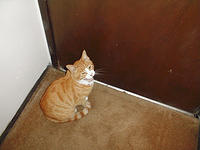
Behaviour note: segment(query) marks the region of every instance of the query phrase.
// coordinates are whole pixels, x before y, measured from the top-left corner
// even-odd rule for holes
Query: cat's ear
[[[88,58],[86,51],[84,49],[82,53],[81,59],[85,61],[85,60],[89,60],[89,56]]]
[[[72,65],[66,65],[66,67],[69,71],[70,69],[70,72],[74,72],[75,71],[75,67]]]

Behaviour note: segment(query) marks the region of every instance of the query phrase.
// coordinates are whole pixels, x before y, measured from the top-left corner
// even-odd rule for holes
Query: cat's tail
[[[77,120],[82,118],[86,115],[88,114],[88,108],[86,107],[80,112],[76,112],[73,118],[68,121],[72,121]]]

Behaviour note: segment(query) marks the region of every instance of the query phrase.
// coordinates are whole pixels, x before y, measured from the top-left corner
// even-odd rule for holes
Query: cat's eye
[[[82,72],[82,75],[86,75],[87,73],[86,72]]]
[[[90,71],[92,69],[92,65],[90,65],[89,68]]]

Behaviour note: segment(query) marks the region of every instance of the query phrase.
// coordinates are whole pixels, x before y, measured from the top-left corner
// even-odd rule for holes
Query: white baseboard
[[[124,90],[114,86],[110,85],[107,84],[99,81],[95,80],[96,83],[103,85],[116,90],[122,92],[124,92],[128,94],[142,99],[153,103],[156,104],[160,105],[167,108],[180,112],[190,116],[195,116],[191,113],[178,108],[165,104],[162,103],[155,100],[153,100],[149,98],[133,93],[129,91]]]

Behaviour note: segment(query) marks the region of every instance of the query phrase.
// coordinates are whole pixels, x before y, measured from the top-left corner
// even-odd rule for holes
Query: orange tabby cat
[[[76,61],[73,65],[68,65],[66,66],[68,70],[65,76],[53,82],[48,88],[44,94],[40,102],[40,106],[43,112],[47,118],[48,119],[54,122],[64,122],[76,120],[81,118],[85,115],[88,114],[88,109],[90,109],[91,105],[89,101],[88,100],[88,96],[90,93],[92,89],[93,85],[93,77],[95,74],[93,62],[89,58],[84,50],[80,59],[80,60]],[[77,106],[79,106],[82,105],[83,107],[82,111],[78,112]]]

